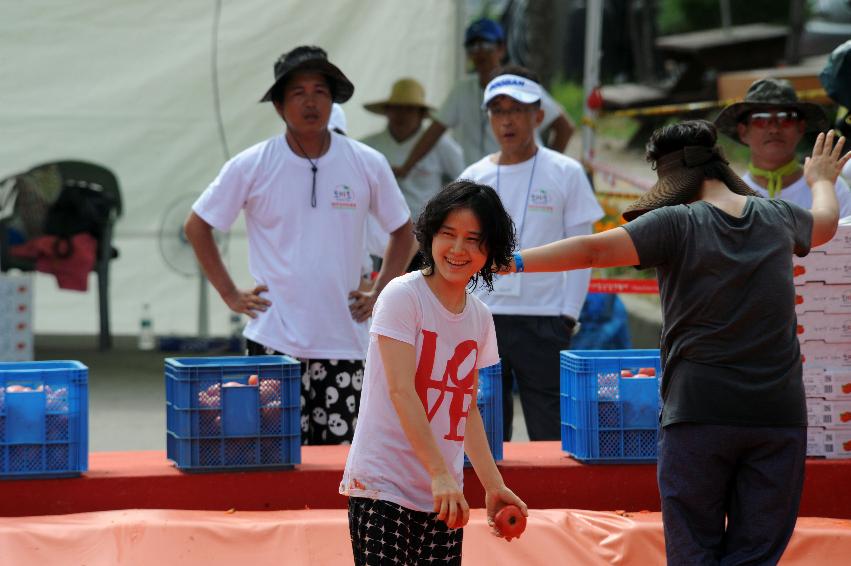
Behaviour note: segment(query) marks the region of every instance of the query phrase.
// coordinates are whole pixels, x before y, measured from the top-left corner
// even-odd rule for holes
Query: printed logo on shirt
[[[451,358],[446,361],[441,379],[433,379],[438,333],[423,329],[423,344],[419,361],[415,376],[415,389],[426,411],[430,423],[445,401],[449,401],[449,429],[443,439],[458,441],[464,441],[464,432],[458,430],[462,419],[467,419],[470,405],[475,402],[474,382],[476,362],[478,351],[477,343],[473,340],[466,340],[457,345]],[[462,365],[469,368],[465,376],[459,376]],[[437,392],[433,402],[429,400],[431,391]],[[465,363],[472,355],[472,364]]]
[[[332,192],[332,200],[331,204],[332,208],[340,209],[353,210],[357,208],[357,203],[355,202],[354,195],[350,187],[346,185],[336,185]]]
[[[546,189],[536,189],[530,193],[528,209],[533,212],[540,212],[551,213],[555,210],[551,203],[551,197]]]

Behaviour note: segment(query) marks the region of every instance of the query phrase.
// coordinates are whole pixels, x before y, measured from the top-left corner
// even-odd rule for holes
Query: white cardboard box
[[[825,457],[825,448],[824,437],[825,429],[822,427],[816,427],[808,426],[807,431],[807,443],[806,456],[812,456]]]
[[[851,400],[851,372],[845,372],[824,368],[806,368],[803,372],[803,381],[807,397],[819,398],[829,400]]]
[[[797,317],[798,324],[797,329],[798,336],[800,341],[819,340],[832,344],[847,344],[850,346],[841,346],[843,350],[851,351],[851,313],[837,314],[829,314],[821,312],[807,312]]]
[[[800,348],[803,359],[803,364],[804,370],[811,368],[828,368],[833,371],[842,373],[851,372],[851,344],[832,344],[817,340],[801,340],[800,344]]]
[[[851,285],[837,284],[828,284],[820,282],[809,282],[795,287],[796,294],[795,309],[796,313],[800,315],[806,312],[823,312],[827,314],[851,314]]]
[[[851,458],[851,429],[825,429],[823,436],[823,447],[825,458]]]
[[[818,427],[847,429],[851,430],[851,401],[842,401],[808,398],[806,403],[807,405],[807,412],[808,426]]]
[[[0,278],[0,361],[28,361],[33,359],[32,300],[33,279],[31,275],[10,275],[2,274]]]
[[[820,251],[814,251],[804,258],[793,256],[793,278],[795,285],[801,285],[808,282],[822,282],[832,284],[851,284],[851,254],[830,255]]]
[[[828,242],[815,249],[817,251],[832,255],[843,254],[851,254],[851,217],[846,217],[840,221],[835,236]]]
[[[846,459],[851,458],[851,429],[828,428],[822,427],[808,427],[807,432],[807,450],[806,455],[812,457],[824,457],[830,459]]]

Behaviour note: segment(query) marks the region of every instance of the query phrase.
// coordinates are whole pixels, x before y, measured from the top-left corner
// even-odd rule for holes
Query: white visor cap
[[[503,95],[510,97],[524,104],[530,104],[541,100],[542,96],[542,89],[539,84],[527,78],[511,74],[504,74],[496,77],[489,82],[485,89],[482,108],[486,109],[489,102],[498,96]]]

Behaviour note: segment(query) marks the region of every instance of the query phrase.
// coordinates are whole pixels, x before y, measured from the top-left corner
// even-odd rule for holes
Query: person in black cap
[[[249,355],[284,353],[302,361],[301,419],[303,444],[339,444],[351,442],[356,422],[368,335],[367,322],[378,294],[391,279],[403,272],[412,256],[413,236],[409,210],[385,158],[373,149],[327,129],[333,102],[343,103],[352,96],[355,87],[320,47],[300,46],[281,56],[274,65],[274,82],[260,100],[270,101],[286,126],[286,132],[249,148],[229,160],[194,205],[184,228],[204,272],[231,311],[247,314],[251,319],[245,329]],[[255,281],[253,289],[241,289],[233,282],[214,242],[212,230],[228,231],[240,212],[244,211],[249,247],[249,269]],[[358,291],[367,215],[371,215],[390,236],[383,266],[371,291]]]
[[[803,174],[803,170],[795,150],[806,132],[823,132],[830,126],[822,106],[808,102],[800,101],[791,83],[782,79],[766,78],[754,82],[749,88],[743,101],[729,105],[719,115],[715,121],[719,131],[750,148],[751,158],[747,171],[741,178],[758,194],[791,202],[808,209],[812,202],[812,196]],[[835,186],[841,217],[851,215],[851,192],[846,182],[840,176]]]
[[[399,177],[406,177],[420,160],[428,154],[446,130],[451,128],[453,136],[462,148],[465,167],[500,149],[491,129],[486,112],[480,107],[484,88],[492,78],[492,74],[500,67],[506,54],[505,37],[502,27],[492,20],[483,18],[473,22],[466,30],[464,44],[467,55],[475,70],[475,74],[465,77],[456,84],[435,116],[430,127],[423,132],[402,165],[393,169]],[[563,154],[574,131],[574,126],[562,109],[545,91],[541,103],[545,116],[538,129],[539,133],[549,129],[552,138],[545,145]]]
[[[657,269],[663,313],[662,360],[662,409],[658,445],[658,476],[668,565],[706,564],[777,564],[795,527],[804,477],[807,419],[800,350],[796,332],[792,260],[829,241],[836,232],[840,212],[833,187],[840,169],[851,159],[851,152],[842,155],[844,137],[835,144],[834,133],[820,134],[802,172],[812,190],[811,211],[785,201],[758,197],[731,169],[718,145],[716,129],[711,122],[699,120],[679,123],[656,130],[647,145],[647,157],[658,174],[657,184],[624,212],[627,225],[597,234],[570,238],[515,254],[515,271],[544,272],[599,267],[632,266]]]

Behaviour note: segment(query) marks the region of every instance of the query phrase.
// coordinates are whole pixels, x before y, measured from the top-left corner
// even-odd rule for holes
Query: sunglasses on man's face
[[[799,114],[795,111],[779,111],[775,112],[756,112],[751,114],[748,118],[748,124],[757,128],[766,128],[772,123],[782,128],[792,127],[797,124],[800,119]]]

